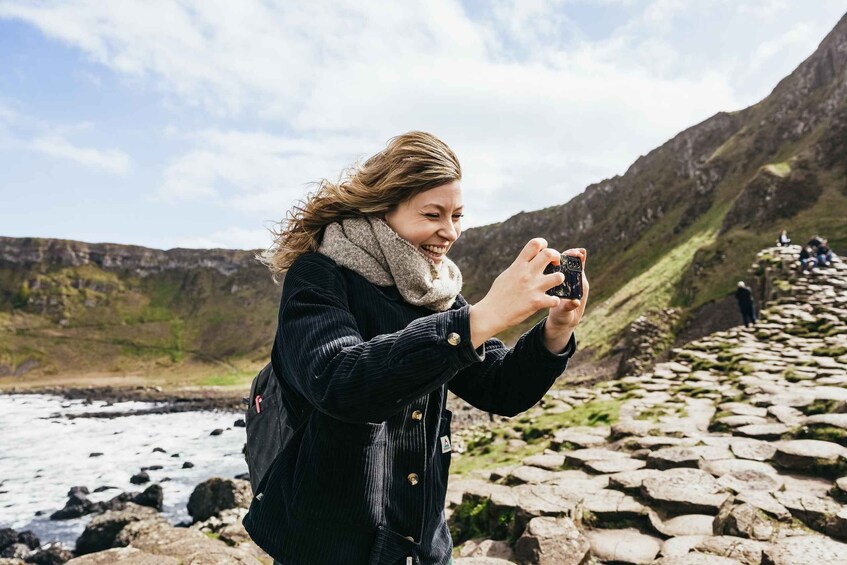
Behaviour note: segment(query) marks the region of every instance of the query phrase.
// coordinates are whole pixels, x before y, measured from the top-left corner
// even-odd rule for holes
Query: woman
[[[546,265],[561,258],[541,237],[529,241],[511,266],[498,276],[485,298],[470,306],[460,294],[462,279],[458,268],[446,255],[459,236],[462,211],[461,166],[448,146],[430,134],[414,131],[391,139],[386,147],[336,184],[324,180],[319,189],[289,215],[267,259],[274,274],[286,272],[271,363],[283,389],[295,433],[266,475],[243,523],[254,540],[279,562],[288,565],[345,564],[443,564],[451,562],[452,541],[443,514],[450,459],[450,411],[445,408],[448,389],[480,409],[510,417],[536,404],[565,368],[576,347],[573,332],[582,317],[589,289],[585,279],[583,300],[561,300],[544,292],[565,280],[561,273],[543,274]],[[511,351],[492,336],[521,322],[542,308],[550,309],[546,319],[524,334]],[[585,261],[585,249],[571,249],[567,252]]]

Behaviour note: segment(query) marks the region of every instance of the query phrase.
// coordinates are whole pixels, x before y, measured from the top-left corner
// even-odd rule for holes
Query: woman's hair
[[[429,133],[413,131],[391,138],[388,142],[386,148],[365,161],[344,171],[336,184],[324,179],[319,182],[317,190],[295,205],[273,232],[275,240],[271,247],[257,258],[270,268],[276,281],[299,256],[308,251],[318,251],[326,225],[348,218],[368,216],[382,216],[404,201],[424,191],[461,179],[461,167],[455,154],[445,143]]]

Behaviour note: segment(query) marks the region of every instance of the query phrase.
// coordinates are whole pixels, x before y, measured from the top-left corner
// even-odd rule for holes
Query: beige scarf
[[[461,291],[462,278],[459,268],[445,256],[438,265],[412,244],[400,236],[383,220],[377,217],[367,217],[345,219],[327,226],[318,251],[334,260],[338,264],[356,272],[373,284],[381,287],[396,286],[406,302],[436,311],[447,311]]]

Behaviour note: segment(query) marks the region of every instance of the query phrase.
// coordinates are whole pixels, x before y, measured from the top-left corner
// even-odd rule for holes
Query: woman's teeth
[[[446,253],[448,247],[426,245],[422,245],[421,248],[431,257],[435,259],[440,259],[442,255]]]

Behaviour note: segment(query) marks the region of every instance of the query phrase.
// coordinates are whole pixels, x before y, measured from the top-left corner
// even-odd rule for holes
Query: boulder
[[[35,551],[25,559],[26,563],[38,565],[63,565],[73,557],[73,553],[57,543],[52,543]]]
[[[699,469],[680,468],[663,471],[661,476],[651,477],[644,479],[641,489],[642,495],[650,502],[662,510],[672,513],[685,514],[717,514],[718,508],[731,496],[727,493],[722,491],[716,480],[709,474]]]
[[[590,543],[592,554],[599,560],[635,564],[645,564],[652,563],[661,549],[662,541],[658,538],[643,534],[635,529],[611,529],[607,530],[592,530],[585,533]]]
[[[515,544],[515,555],[520,561],[542,565],[581,565],[589,561],[591,545],[578,529],[572,520],[568,518],[558,518],[538,517],[532,519],[527,526],[523,534]]]
[[[726,535],[765,541],[769,540],[774,536],[775,530],[770,520],[754,506],[746,503],[735,504],[729,499],[721,508],[713,522],[713,533],[717,535]]]
[[[514,553],[508,543],[504,541],[485,539],[483,540],[469,540],[463,544],[458,548],[460,557],[487,557],[508,560],[514,560]]]
[[[770,564],[777,565],[818,565],[843,563],[847,554],[847,544],[838,542],[821,535],[804,535],[802,536],[787,537],[777,541],[770,547],[763,550]]]
[[[67,562],[67,565],[111,565],[117,563],[124,565],[181,565],[182,561],[178,558],[154,554],[142,551],[133,547],[122,547],[102,551],[75,558]]]
[[[154,509],[137,505],[133,503],[127,503],[125,509],[108,511],[101,515],[94,517],[88,524],[80,537],[76,540],[76,555],[83,555],[107,549],[113,547],[116,537],[127,524],[138,521],[154,519],[163,520]]]
[[[248,508],[252,499],[252,491],[249,481],[215,477],[207,480],[196,486],[189,499],[187,506],[188,511],[195,521],[203,521],[225,509],[241,507]]]
[[[148,487],[141,493],[132,498],[132,502],[139,505],[153,508],[160,512],[163,510],[163,488],[158,484],[153,484]]]

